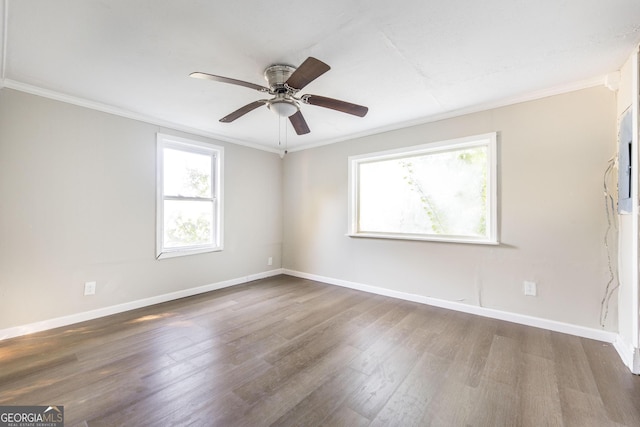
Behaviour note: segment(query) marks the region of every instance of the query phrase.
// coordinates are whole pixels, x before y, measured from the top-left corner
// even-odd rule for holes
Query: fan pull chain
[[[282,148],[282,121],[286,119],[283,117],[278,117],[278,146]],[[284,127],[284,149],[283,153],[286,154],[288,153],[288,127],[286,122],[285,120]]]

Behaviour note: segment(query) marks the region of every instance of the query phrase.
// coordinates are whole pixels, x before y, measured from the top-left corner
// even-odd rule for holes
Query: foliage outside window
[[[471,137],[383,152],[349,157],[350,198],[349,209],[350,223],[349,235],[356,237],[367,237],[493,244],[497,244],[496,133],[490,133]]]
[[[223,148],[208,144],[162,134],[157,135],[157,258],[161,258],[222,250],[221,186]]]

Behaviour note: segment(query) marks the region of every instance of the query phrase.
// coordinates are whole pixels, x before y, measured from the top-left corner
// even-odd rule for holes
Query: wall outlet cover
[[[95,295],[96,291],[96,282],[94,281],[90,281],[92,282],[85,282],[84,290],[84,294],[85,296],[90,295]]]
[[[524,295],[529,296],[537,296],[537,290],[536,283],[534,282],[528,281],[524,281]]]

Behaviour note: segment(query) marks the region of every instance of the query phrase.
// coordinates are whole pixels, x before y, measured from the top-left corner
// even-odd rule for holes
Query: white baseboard
[[[613,344],[616,350],[620,356],[624,364],[630,369],[633,374],[640,375],[640,349],[627,344],[624,341],[620,335],[617,335],[617,337]]]
[[[551,320],[525,315],[450,301],[397,291],[387,289],[369,285],[300,272],[283,268],[284,274],[367,292],[420,303],[443,308],[467,313],[511,322],[596,340],[609,343],[615,343],[618,338],[618,334],[610,332]]]
[[[283,274],[283,269],[277,269],[229,280],[187,289],[116,305],[47,320],[10,328],[0,330],[0,341],[6,339],[66,326],[86,321],[132,310],[178,299],[233,286],[264,278],[271,277],[278,275]]]
[[[321,276],[287,269],[280,268],[274,270],[165,294],[89,311],[5,329],[0,330],[0,341],[2,340],[70,325],[157,304],[208,292],[282,274],[303,278],[371,293],[482,316],[540,328],[596,340],[613,344],[626,366],[635,374],[640,374],[640,349],[628,348],[617,333],[590,328],[524,315],[449,301],[377,287],[369,285]]]

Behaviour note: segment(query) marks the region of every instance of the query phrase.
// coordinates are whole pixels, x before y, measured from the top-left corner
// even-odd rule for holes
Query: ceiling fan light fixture
[[[273,112],[282,117],[289,117],[298,112],[299,108],[296,102],[292,100],[286,99],[280,99],[269,102],[268,107]]]

